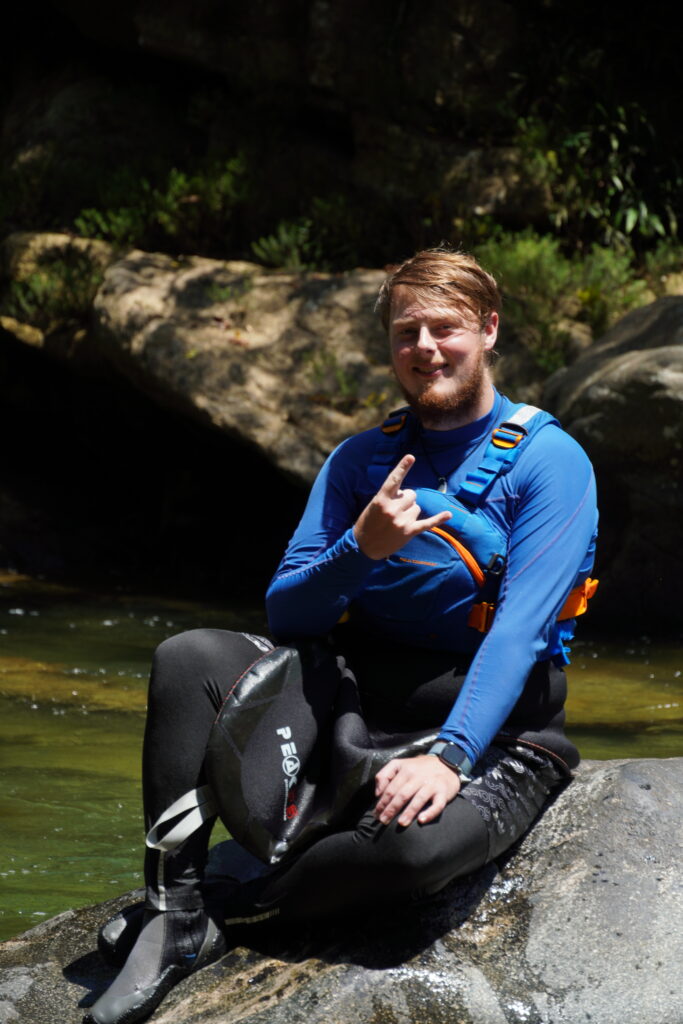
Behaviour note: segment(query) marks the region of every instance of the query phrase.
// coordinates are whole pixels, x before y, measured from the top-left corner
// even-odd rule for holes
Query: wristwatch
[[[436,740],[427,753],[436,756],[445,764],[459,775],[461,781],[466,782],[472,781],[470,774],[474,766],[463,750],[458,744],[442,740]]]

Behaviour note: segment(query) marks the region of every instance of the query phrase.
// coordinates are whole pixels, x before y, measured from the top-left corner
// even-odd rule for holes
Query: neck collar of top
[[[448,430],[438,430],[421,427],[417,421],[421,438],[431,451],[459,447],[466,447],[484,435],[488,435],[501,417],[503,400],[502,396],[494,388],[494,401],[490,412],[478,419],[461,427]]]

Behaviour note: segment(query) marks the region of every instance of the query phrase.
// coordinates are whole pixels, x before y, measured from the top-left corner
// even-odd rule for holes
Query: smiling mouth
[[[439,366],[417,367],[419,366],[414,367],[414,371],[421,376],[427,378],[427,379],[437,377],[445,368],[445,364]]]

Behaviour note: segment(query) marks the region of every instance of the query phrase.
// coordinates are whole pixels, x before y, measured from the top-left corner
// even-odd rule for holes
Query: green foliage
[[[658,297],[665,292],[664,286],[667,276],[671,274],[683,274],[683,245],[673,239],[661,239],[653,249],[644,254],[644,270],[649,286]]]
[[[296,221],[281,221],[273,234],[262,237],[252,243],[252,251],[257,260],[265,265],[297,272],[314,267],[313,257],[315,245],[312,236],[312,223],[307,217]]]
[[[3,313],[23,322],[27,322],[44,330],[49,330],[66,321],[84,321],[89,314],[95,294],[103,278],[103,272],[86,253],[72,249],[57,255],[47,253],[42,256],[36,270],[24,280],[10,282],[0,305]]]
[[[594,239],[606,245],[631,239],[639,245],[656,237],[676,237],[678,230],[676,210],[680,201],[683,178],[680,167],[671,161],[660,173],[655,161],[656,143],[652,126],[642,108],[636,102],[607,109],[602,103],[595,103],[578,128],[557,109],[551,121],[533,114],[519,118],[516,143],[521,149],[527,173],[533,179],[548,186],[551,194],[551,223],[577,244],[584,245]]]
[[[206,301],[211,304],[226,303],[237,301],[249,292],[253,286],[252,278],[244,277],[228,284],[221,284],[219,281],[211,280],[204,289],[204,296]]]
[[[587,323],[595,336],[603,333],[608,326],[631,309],[648,300],[648,285],[635,269],[632,250],[624,245],[611,248],[594,244],[584,256],[575,252],[570,256],[564,255],[559,239],[528,230],[519,233],[499,232],[476,248],[476,254],[486,268],[495,275],[503,291],[505,303],[505,320],[528,349],[539,367],[550,373],[567,362],[569,338],[562,321],[569,318]]]
[[[553,329],[553,322],[557,320],[558,305],[561,296],[569,292],[572,285],[572,270],[570,262],[560,254],[559,241],[547,236],[543,238],[530,230],[516,235],[500,232],[493,238],[477,247],[477,258],[497,279],[504,295],[506,321],[530,351],[538,366],[550,373],[566,361],[567,333]]]
[[[191,173],[171,167],[161,185],[154,185],[145,177],[138,178],[128,169],[117,172],[110,177],[102,189],[103,199],[100,206],[82,210],[75,220],[76,231],[88,237],[101,238],[122,247],[131,246],[193,252],[205,250],[210,242],[221,234],[228,235],[232,218],[247,196],[245,158],[238,156],[226,161],[215,161]]]
[[[251,248],[256,258],[265,265],[293,271],[313,270],[330,271],[347,268],[362,263],[363,239],[362,229],[363,215],[345,196],[335,194],[325,197],[314,197],[311,201],[306,214],[295,221],[281,220],[272,234],[260,238],[252,243]]]
[[[595,244],[585,257],[576,256],[573,261],[576,295],[581,304],[577,318],[585,320],[591,326],[594,336],[598,336],[628,311],[649,301],[647,282],[637,275],[632,252],[626,246],[605,247]]]

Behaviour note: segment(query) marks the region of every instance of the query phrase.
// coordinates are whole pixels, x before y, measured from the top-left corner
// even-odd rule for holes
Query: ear
[[[485,350],[489,351],[493,349],[495,345],[497,337],[499,321],[499,317],[498,313],[494,311],[489,316],[482,330],[483,341]]]

